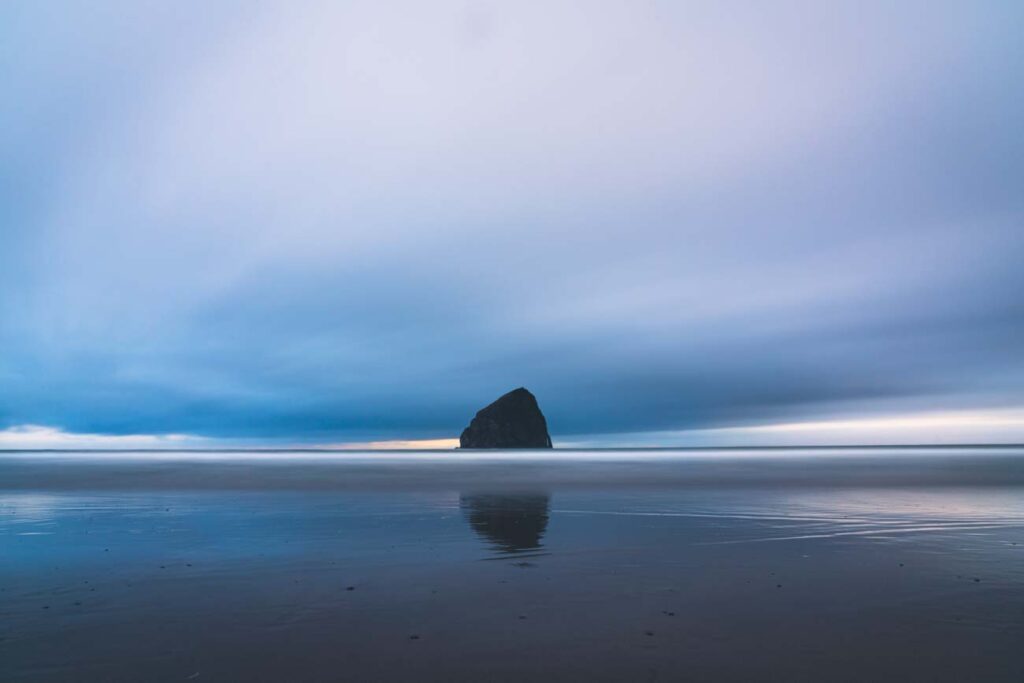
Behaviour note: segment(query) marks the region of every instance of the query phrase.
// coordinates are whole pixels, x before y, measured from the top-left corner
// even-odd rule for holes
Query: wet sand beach
[[[2,454],[0,460],[0,676],[3,681],[619,681],[1024,680],[1024,450],[1018,448],[721,451],[586,451],[539,454],[405,453]]]

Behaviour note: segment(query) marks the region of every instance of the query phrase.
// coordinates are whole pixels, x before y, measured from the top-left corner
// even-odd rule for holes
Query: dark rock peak
[[[521,387],[504,395],[478,412],[469,425],[462,433],[460,439],[460,447],[480,449],[494,448],[503,449],[530,448],[551,448],[552,444],[545,419],[533,394]]]

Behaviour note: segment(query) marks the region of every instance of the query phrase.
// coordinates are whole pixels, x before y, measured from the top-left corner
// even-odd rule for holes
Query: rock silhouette
[[[552,442],[547,430],[547,424],[534,395],[524,388],[520,387],[502,396],[478,412],[469,425],[462,433],[460,439],[460,447],[479,449],[497,448],[502,449],[533,448],[552,448]]]

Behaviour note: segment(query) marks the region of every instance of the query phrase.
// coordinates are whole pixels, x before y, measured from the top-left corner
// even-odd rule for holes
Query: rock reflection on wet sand
[[[542,540],[548,524],[550,496],[544,494],[465,494],[460,497],[460,505],[474,531],[496,549],[508,553],[535,550],[542,548]]]

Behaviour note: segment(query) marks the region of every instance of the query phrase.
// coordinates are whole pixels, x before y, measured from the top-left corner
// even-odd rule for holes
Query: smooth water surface
[[[239,453],[163,454],[11,453],[0,456],[0,681],[166,681],[837,680],[1024,681],[1024,449],[986,449],[857,449],[782,451],[625,451],[521,453]]]

